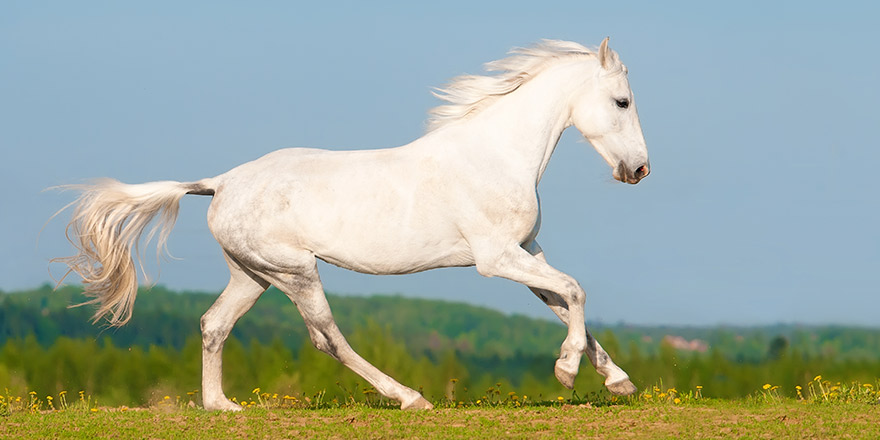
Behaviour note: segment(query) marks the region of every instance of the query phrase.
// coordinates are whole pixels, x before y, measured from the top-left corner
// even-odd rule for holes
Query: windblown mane
[[[468,117],[489,106],[499,98],[516,90],[552,63],[560,58],[578,56],[596,56],[595,52],[577,43],[565,41],[544,39],[532,47],[524,48],[515,48],[509,52],[511,56],[485,64],[485,70],[489,72],[500,72],[495,75],[464,75],[453,78],[447,86],[433,90],[433,95],[449,104],[438,106],[429,111],[430,116],[427,122],[427,131],[432,131],[454,121]]]

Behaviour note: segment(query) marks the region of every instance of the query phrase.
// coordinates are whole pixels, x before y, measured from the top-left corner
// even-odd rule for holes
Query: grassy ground
[[[176,439],[229,438],[328,438],[332,439],[371,438],[396,438],[419,439],[450,438],[792,438],[880,438],[880,405],[867,403],[807,403],[790,399],[729,401],[705,399],[701,401],[676,405],[634,402],[598,407],[590,405],[555,404],[547,406],[442,408],[431,411],[405,411],[357,406],[321,409],[275,409],[251,408],[239,413],[215,413],[169,405],[143,409],[114,409],[14,412],[0,418],[0,438],[172,438]]]
[[[752,438],[879,439],[880,431],[880,379],[872,383],[832,383],[818,376],[803,387],[796,386],[797,398],[783,397],[778,386],[765,384],[747,399],[732,400],[704,398],[701,385],[690,391],[653,386],[632,397],[621,398],[602,393],[540,402],[514,392],[501,393],[501,383],[488,389],[483,397],[462,401],[444,398],[433,411],[400,411],[395,403],[378,397],[372,389],[366,389],[357,397],[352,393],[342,403],[335,398],[328,400],[323,392],[313,396],[287,396],[254,389],[251,397],[240,401],[245,410],[237,413],[206,412],[198,407],[198,389],[177,397],[165,396],[148,408],[104,408],[83,391],[69,398],[66,392],[43,397],[32,391],[24,396],[0,395],[0,439],[56,438],[173,439],[232,438],[244,439],[283,438],[371,439],[386,438],[426,439],[461,438],[671,438]]]

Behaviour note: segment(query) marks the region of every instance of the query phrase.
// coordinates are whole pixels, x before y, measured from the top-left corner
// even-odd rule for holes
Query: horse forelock
[[[498,73],[494,75],[464,75],[453,78],[445,87],[433,89],[432,94],[436,97],[449,103],[429,110],[430,117],[427,122],[427,131],[433,131],[447,124],[473,115],[490,105],[499,98],[513,92],[540,73],[549,66],[561,60],[576,57],[596,57],[597,52],[575,42],[545,39],[530,47],[512,49],[508,57],[485,64],[485,71]],[[614,54],[615,65],[610,70],[622,70],[623,66]]]

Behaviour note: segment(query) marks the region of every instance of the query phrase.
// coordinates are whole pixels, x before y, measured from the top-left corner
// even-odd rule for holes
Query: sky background
[[[880,326],[880,234],[878,113],[878,3],[817,2],[417,2],[384,4],[336,2],[86,2],[2,1],[0,12],[0,290],[29,289],[51,281],[47,260],[73,252],[63,235],[69,213],[45,222],[75,195],[44,188],[106,176],[132,183],[166,179],[186,181],[212,176],[277,149],[296,145],[344,150],[404,145],[424,134],[426,111],[439,103],[429,91],[462,73],[481,73],[483,63],[503,57],[509,49],[552,37],[597,46],[606,35],[628,68],[653,166],[651,176],[635,187],[612,181],[610,169],[573,128],[564,134],[540,186],[544,219],[539,240],[551,264],[577,278],[587,291],[587,320],[611,323],[712,325],[716,324],[829,323]],[[353,273],[321,264],[326,291],[347,294],[391,293],[469,302],[515,313],[552,318],[552,314],[524,287],[505,280],[481,278],[473,268],[445,269],[415,275],[378,277]],[[175,289],[220,292],[229,274],[204,219],[210,197],[186,197],[168,247],[179,260],[162,262],[159,283]]]

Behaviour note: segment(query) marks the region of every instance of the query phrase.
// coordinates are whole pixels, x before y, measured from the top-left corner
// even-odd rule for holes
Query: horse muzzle
[[[613,172],[613,177],[617,180],[625,183],[636,184],[650,173],[650,164],[647,162],[638,166],[631,170],[624,161],[621,161]]]

